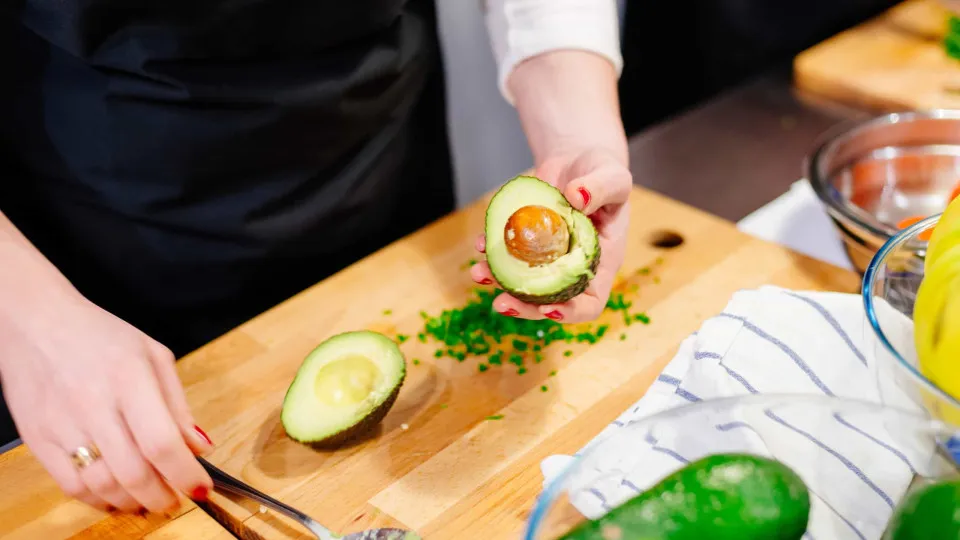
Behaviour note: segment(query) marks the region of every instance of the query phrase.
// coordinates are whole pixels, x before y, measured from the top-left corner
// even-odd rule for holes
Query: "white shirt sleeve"
[[[622,71],[617,0],[481,0],[484,6],[486,22],[498,68],[498,84],[501,94],[512,105],[513,99],[506,87],[506,80],[516,65],[529,58],[541,53],[554,50],[570,49],[590,51],[605,57],[614,65],[618,78]]]

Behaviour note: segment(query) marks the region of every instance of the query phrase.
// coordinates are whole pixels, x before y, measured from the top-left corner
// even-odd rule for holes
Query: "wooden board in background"
[[[736,290],[772,284],[793,288],[857,292],[859,277],[746,235],[726,221],[639,188],[634,191],[623,287],[639,286],[632,299],[635,311],[645,311],[653,322],[626,327],[619,315],[607,314],[603,320],[611,325],[604,339],[592,346],[556,344],[546,349],[546,359],[521,377],[512,365],[479,373],[474,358],[461,363],[432,357],[436,346],[411,339],[401,346],[408,360],[420,359],[420,365],[411,365],[398,401],[374,438],[336,452],[317,452],[287,439],[278,421],[284,393],[303,358],[316,344],[335,333],[362,328],[415,336],[422,326],[421,309],[433,314],[464,303],[473,285],[464,266],[482,224],[486,198],[371,256],[231,332],[181,361],[178,368],[199,422],[218,446],[210,460],[230,473],[309,514],[336,531],[345,533],[375,526],[394,525],[415,529],[427,539],[462,538],[517,539],[543,483],[538,461],[554,453],[573,453],[640,397],[675,352],[679,342],[697,328],[704,319],[720,311]],[[65,532],[81,532],[80,538],[91,538],[94,530],[120,530],[116,521],[147,519],[129,516],[98,521],[99,515],[63,498],[23,447],[0,458],[0,481],[9,486],[14,479],[30,488],[0,493],[0,538],[58,538]],[[258,505],[214,495],[212,503],[245,537],[275,539],[306,538],[302,530],[283,518],[258,511]],[[152,538],[194,538],[219,534],[195,508],[165,526],[151,529]],[[650,240],[663,230],[679,233],[685,241],[673,250],[654,247]],[[493,414],[503,414],[502,420],[485,420]],[[132,528],[127,537],[143,536]]]
[[[941,108],[960,108],[960,62],[947,56],[940,41],[945,31],[949,11],[937,0],[908,0],[873,19],[839,34],[799,54],[794,61],[794,85],[798,89],[817,98],[826,99],[876,112]]]

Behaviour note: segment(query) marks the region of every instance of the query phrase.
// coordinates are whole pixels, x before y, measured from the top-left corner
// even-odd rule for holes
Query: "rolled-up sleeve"
[[[498,85],[501,93],[508,102],[513,103],[513,99],[506,87],[506,80],[514,68],[524,60],[547,51],[560,50],[582,50],[599,54],[611,62],[619,78],[623,64],[620,43],[617,0],[482,0],[485,8],[485,19],[498,68]]]

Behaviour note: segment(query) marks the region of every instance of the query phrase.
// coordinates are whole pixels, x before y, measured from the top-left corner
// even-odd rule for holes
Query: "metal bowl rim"
[[[844,122],[827,131],[818,137],[814,145],[814,150],[804,159],[804,167],[807,173],[807,178],[817,196],[826,207],[827,211],[836,219],[854,224],[864,229],[870,234],[881,239],[888,240],[902,231],[879,222],[870,214],[845,200],[838,200],[828,193],[828,180],[819,174],[819,165],[823,155],[836,146],[840,141],[854,137],[862,133],[884,126],[921,120],[960,120],[960,109],[933,109],[924,111],[910,111],[892,112],[864,120]]]

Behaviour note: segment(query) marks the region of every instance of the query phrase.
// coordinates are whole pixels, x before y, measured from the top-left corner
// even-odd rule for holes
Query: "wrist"
[[[601,55],[583,51],[562,50],[544,53],[531,58],[518,65],[507,81],[511,92],[515,97],[516,106],[535,159],[538,164],[548,157],[559,153],[576,152],[584,148],[602,148],[607,150],[627,167],[628,163],[627,141],[620,114],[615,67]]]

